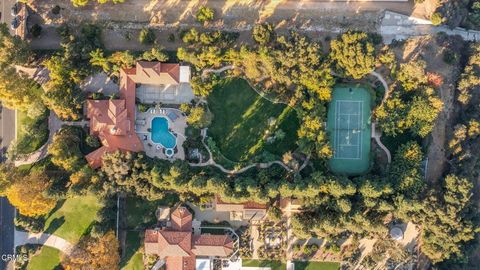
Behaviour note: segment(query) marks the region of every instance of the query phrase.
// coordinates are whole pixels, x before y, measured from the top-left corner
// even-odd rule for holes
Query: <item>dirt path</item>
[[[110,50],[144,50],[149,47],[139,43],[137,38],[140,30],[147,26],[153,28],[156,34],[158,44],[168,49],[175,49],[182,45],[178,37],[179,32],[183,29],[194,27],[201,27],[206,30],[220,30],[240,32],[240,42],[249,41],[251,28],[257,23],[266,21],[274,23],[279,33],[293,29],[308,34],[314,39],[320,34],[326,33],[330,35],[349,29],[371,32],[377,30],[382,15],[385,10],[390,10],[409,15],[414,12],[413,0],[406,2],[378,2],[313,0],[301,1],[290,0],[268,1],[244,0],[196,0],[192,1],[182,0],[127,0],[121,4],[110,4],[98,5],[93,1],[85,7],[79,8],[73,7],[70,1],[60,0],[29,0],[32,11],[29,20],[29,25],[40,24],[43,28],[42,35],[38,38],[32,40],[32,47],[36,49],[52,49],[59,48],[59,38],[55,30],[61,23],[66,22],[76,25],[82,22],[94,22],[102,25],[105,47]],[[216,15],[216,20],[204,26],[196,22],[194,15],[200,7],[205,5],[214,8]],[[54,15],[51,9],[57,5],[61,8],[60,14]],[[172,33],[177,36],[174,41],[168,40]]]

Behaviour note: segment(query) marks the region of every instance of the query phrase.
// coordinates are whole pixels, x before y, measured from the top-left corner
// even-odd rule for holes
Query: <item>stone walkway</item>
[[[70,254],[74,246],[69,242],[62,238],[54,235],[43,233],[30,233],[23,231],[19,231],[15,230],[15,247],[24,245],[28,244],[32,244],[48,246],[59,250],[66,254]]]

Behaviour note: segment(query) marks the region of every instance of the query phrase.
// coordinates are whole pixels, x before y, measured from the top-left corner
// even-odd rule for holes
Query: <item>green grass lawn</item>
[[[270,267],[271,269],[272,270],[286,270],[286,264],[280,261],[260,260],[242,260],[242,266],[247,267]]]
[[[27,270],[53,270],[60,264],[60,260],[61,252],[58,250],[50,247],[44,246],[40,249],[40,251],[37,255],[33,256],[27,266]]]
[[[297,130],[299,126],[299,121],[294,110],[282,104],[274,104],[258,95],[249,85],[245,80],[237,78],[227,78],[218,84],[208,98],[209,109],[214,113],[214,118],[211,126],[209,129],[209,135],[213,138],[223,155],[230,160],[237,162],[245,161],[256,155],[266,151],[278,156],[288,151],[296,148]],[[267,143],[265,133],[270,129],[271,134],[280,128],[285,134],[284,139],[278,139],[271,143]],[[270,118],[276,119],[277,129],[271,128],[268,123]]]
[[[121,270],[144,270],[143,259],[143,255],[141,251],[141,241],[140,237],[139,232],[134,231],[130,231],[127,233],[126,248],[126,253],[120,264]]]
[[[310,261],[304,262],[296,261],[298,262],[294,262],[295,266],[295,270],[339,270],[340,268],[340,264],[336,262],[316,262]]]
[[[41,117],[34,119],[28,117],[26,113],[27,112],[17,111],[16,127],[17,131],[17,152],[20,154],[28,154],[33,152],[39,149],[48,139],[49,132],[48,131],[48,114],[46,113]]]
[[[45,223],[45,232],[56,235],[65,239],[72,243],[76,243],[80,239],[82,235],[86,234],[94,220],[97,212],[102,208],[98,201],[97,197],[90,195],[87,196],[82,196],[69,198],[64,201],[59,203],[53,211],[48,217]]]

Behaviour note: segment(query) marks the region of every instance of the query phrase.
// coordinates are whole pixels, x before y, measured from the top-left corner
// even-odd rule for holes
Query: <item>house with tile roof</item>
[[[213,202],[213,209],[218,212],[228,212],[230,216],[230,220],[235,221],[241,221],[262,220],[266,216],[267,212],[267,205],[265,204],[249,201],[241,203],[234,203],[223,201],[217,194]]]
[[[195,97],[189,83],[190,77],[190,70],[188,66],[181,66],[178,64],[154,62],[138,61],[135,67],[120,70],[119,79],[119,89],[120,99],[96,100],[91,99],[87,100],[87,118],[90,119],[90,134],[98,137],[102,144],[100,148],[86,156],[87,161],[92,168],[99,168],[102,164],[102,155],[108,152],[113,152],[118,150],[136,152],[144,151],[144,145],[135,131],[136,109],[136,97],[146,103],[162,103],[177,104],[189,102]]]
[[[179,207],[171,213],[171,225],[160,229],[149,229],[145,231],[145,237],[144,242],[145,254],[154,254],[159,256],[160,260],[164,260],[166,268],[166,270],[199,270],[197,266],[199,261],[204,262],[206,258],[216,257],[227,258],[234,253],[234,240],[228,235],[217,235],[194,233],[192,229],[192,223],[193,219],[192,215],[188,209],[184,207]]]

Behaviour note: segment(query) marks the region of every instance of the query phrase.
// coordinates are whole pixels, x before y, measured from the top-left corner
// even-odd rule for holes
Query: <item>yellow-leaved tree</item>
[[[44,191],[50,188],[51,182],[47,175],[43,172],[36,171],[24,176],[19,176],[13,184],[9,187],[7,189],[5,193],[11,204],[17,208],[20,214],[32,217],[40,216],[48,213],[56,206],[56,200],[48,197],[44,195]]]

